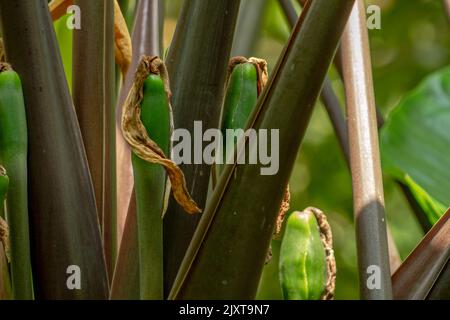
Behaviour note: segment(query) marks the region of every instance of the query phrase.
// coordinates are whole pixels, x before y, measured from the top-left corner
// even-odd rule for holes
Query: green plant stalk
[[[177,24],[176,30],[166,60],[171,81],[172,101],[175,128],[184,128],[193,133],[194,121],[202,121],[204,130],[211,128],[218,128],[220,124],[220,112],[224,97],[228,63],[240,4],[240,0],[185,0]],[[171,196],[167,215],[164,221],[164,239],[165,291],[167,295],[170,290],[184,256],[200,219],[200,215],[187,215]],[[205,206],[210,178],[210,166],[203,163],[180,166],[184,173],[188,189],[201,209]]]
[[[29,235],[27,177],[27,149],[28,137],[24,101],[21,82],[17,73],[11,70],[0,72],[0,161],[8,173],[10,180],[7,204],[7,219],[10,230],[11,260],[11,270],[13,294],[15,299],[33,299],[33,291]]]
[[[7,58],[21,77],[27,117],[28,131],[34,133],[28,137],[28,193],[30,220],[33,232],[31,241],[35,295],[37,299],[104,299],[108,297],[108,282],[95,202],[95,198],[84,147],[72,100],[70,96],[54,31],[48,10],[48,3],[44,0],[21,2],[15,2],[0,0],[0,18]],[[68,277],[67,268],[72,265],[79,266],[81,273],[81,290],[69,290],[67,283]],[[82,80],[86,80],[87,72]]]
[[[223,109],[221,129],[224,138],[223,145],[223,164],[217,166],[217,175],[220,176],[225,166],[226,160],[232,155],[225,152],[229,150],[235,151],[235,141],[229,141],[226,139],[227,135],[226,134],[227,130],[244,129],[254,108],[255,108],[258,96],[258,80],[257,71],[255,65],[249,62],[236,65],[231,73],[228,85]]]
[[[280,250],[280,259],[279,263],[280,269],[280,280],[283,291],[284,298],[288,300],[320,300],[325,290],[327,277],[327,269],[325,249],[321,240],[319,228],[315,215],[311,212],[294,212],[289,217],[286,223],[286,227]]]
[[[136,10],[136,16],[132,38],[133,54],[132,62],[120,91],[116,112],[116,132],[117,164],[118,224],[120,243],[120,248],[112,287],[111,298],[116,299],[139,299],[140,294],[139,275],[139,258],[137,216],[135,198],[134,184],[131,161],[131,151],[122,134],[121,127],[122,106],[129,92],[134,80],[134,73],[143,55],[152,56],[159,56],[162,37],[161,20],[161,16],[156,13],[160,11],[157,7],[161,5],[161,0],[149,0],[147,1],[139,1]]]
[[[247,127],[257,129],[279,129],[279,171],[273,175],[261,175],[262,165],[242,165],[235,171],[236,165],[227,165],[213,194],[208,202],[168,298],[173,299],[251,299],[255,297],[257,289],[283,196],[314,106],[354,2],[337,0],[314,0],[307,5],[276,68],[268,85],[258,100],[257,106]],[[318,36],[326,33],[327,37]],[[241,148],[248,147],[242,143]]]
[[[129,92],[134,80],[134,74],[142,56],[161,56],[162,28],[163,21],[158,13],[161,11],[161,0],[149,0],[145,1],[139,1],[137,5],[132,38],[132,43],[133,53],[132,62],[122,85],[116,108],[116,136],[117,158],[117,213],[118,217],[119,237],[120,239],[125,228],[126,215],[129,211],[131,195],[134,184],[131,161],[131,152],[129,147],[122,135],[121,128],[122,106]],[[128,229],[137,229],[137,225]]]
[[[134,173],[137,208],[137,217],[139,248],[140,294],[141,300],[154,299],[164,299],[163,282],[163,215],[166,184],[166,174],[162,165],[149,163],[132,153],[132,161]],[[163,82],[160,76],[151,74],[144,82],[144,95],[141,106],[141,120],[150,138],[162,149],[165,154],[169,154],[170,146],[170,109]]]

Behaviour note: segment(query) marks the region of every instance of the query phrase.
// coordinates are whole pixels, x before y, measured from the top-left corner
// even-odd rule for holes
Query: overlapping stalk
[[[316,0],[306,7],[267,88],[260,97],[248,127],[256,129],[279,129],[279,154],[280,164],[278,173],[274,175],[261,175],[262,165],[242,165],[235,171],[237,165],[227,165],[212,196],[208,202],[198,227],[184,259],[170,295],[170,299],[228,299],[254,299],[276,221],[280,203],[300,145],[325,76],[352,7],[354,1]],[[237,145],[238,155],[249,147],[248,142],[244,139]],[[317,33],[329,35],[325,38],[317,37]]]
[[[185,128],[192,134],[194,130],[194,121],[201,121],[204,130],[219,127],[220,110],[223,100],[227,70],[239,7],[241,0],[185,0],[183,5],[166,61],[171,80],[172,100],[175,128]],[[186,215],[183,209],[171,198],[169,205],[167,217],[164,224],[165,276],[165,292],[169,292],[187,248],[192,238],[200,217]],[[205,163],[200,164],[182,164],[181,168],[185,174],[188,189],[201,208],[205,205],[210,176],[210,166]]]
[[[371,71],[371,67],[364,1],[357,0],[342,39],[343,68],[347,102],[348,124],[350,148],[350,159],[353,185],[354,209],[358,257],[359,268],[360,294],[363,299],[392,299],[392,291],[390,275],[388,245],[387,238],[383,188],[378,139],[377,121]],[[372,284],[374,277],[376,277],[376,282]]]
[[[28,168],[27,162],[28,150],[28,134],[22,86],[19,76],[7,63],[0,63],[0,162],[9,174],[9,184],[6,219],[9,227],[9,240],[11,252],[11,275],[13,295],[15,299],[30,299],[34,298],[33,291],[30,246],[28,208],[28,180],[27,176]],[[3,200],[1,204],[3,208]]]

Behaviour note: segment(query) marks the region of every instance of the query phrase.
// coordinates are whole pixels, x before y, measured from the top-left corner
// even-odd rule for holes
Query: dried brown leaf
[[[183,207],[186,212],[193,214],[201,212],[194,200],[190,196],[186,186],[186,182],[182,171],[172,160],[168,159],[164,153],[156,143],[150,139],[144,126],[140,119],[140,108],[143,97],[143,87],[145,79],[151,74],[155,74],[160,75],[164,82],[167,96],[170,98],[169,82],[166,68],[162,60],[157,57],[144,56],[141,60],[137,69],[134,82],[123,107],[122,120],[122,131],[125,139],[128,143],[135,154],[142,159],[148,162],[162,165],[166,171],[169,177],[174,197],[179,204]]]
[[[3,246],[8,262],[10,261],[10,255],[9,236],[9,228],[7,223],[4,219],[0,217],[0,245],[4,245]]]
[[[63,16],[67,13],[67,8],[73,4],[73,0],[52,0],[49,4],[49,10],[53,21],[57,20]]]
[[[327,271],[327,281],[325,290],[321,298],[323,300],[330,300],[334,298],[336,275],[336,265],[333,247],[333,242],[331,228],[328,222],[325,214],[319,209],[313,207],[309,207],[303,211],[305,212],[309,212],[315,215],[318,224],[320,233],[320,237],[326,253]]]
[[[124,79],[132,60],[132,43],[129,31],[126,22],[119,5],[117,0],[115,0],[115,10],[114,14],[115,18],[114,26],[115,38],[115,56],[116,62],[120,67]]]

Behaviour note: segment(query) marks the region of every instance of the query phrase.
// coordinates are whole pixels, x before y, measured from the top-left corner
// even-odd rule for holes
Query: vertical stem
[[[285,15],[287,20],[291,26],[291,28],[294,26],[297,21],[298,17],[298,16],[292,3],[291,0],[280,0],[278,1]]]
[[[450,260],[447,260],[446,264],[442,270],[439,276],[436,280],[434,284],[427,297],[427,300],[449,300],[450,298]]]
[[[447,17],[450,21],[450,0],[443,0],[443,3],[446,11]]]
[[[132,190],[134,185],[131,161],[131,153],[129,148],[121,133],[121,124],[122,106],[132,85],[135,71],[142,55],[157,56],[161,55],[161,47],[160,47],[162,31],[160,28],[160,11],[161,2],[158,0],[146,0],[139,1],[136,11],[136,16],[132,38],[133,58],[120,92],[117,106],[116,117],[116,133],[117,155],[117,203],[118,227],[119,239],[121,239],[130,202]]]
[[[105,104],[104,111],[104,138],[105,136],[104,147],[105,156],[104,166],[103,197],[104,201],[103,206],[104,210],[103,217],[103,239],[105,255],[110,283],[112,279],[117,253],[117,208],[116,185],[116,148],[115,143],[116,139],[115,124],[115,66],[114,43],[114,0],[107,0],[105,7],[105,33],[104,41],[105,53],[104,64],[105,62],[104,85]]]
[[[252,55],[253,50],[258,39],[258,36],[261,31],[261,25],[263,20],[264,10],[266,8],[267,0],[242,0],[240,6],[236,29],[236,35],[233,42],[231,57],[240,56],[248,57]]]
[[[227,69],[239,8],[240,0],[185,0],[167,59],[167,64],[172,92],[172,102],[175,128],[186,128],[190,133],[194,133],[194,121],[200,121],[204,130],[219,127],[220,112],[224,94]],[[188,215],[171,197],[168,212],[164,220],[165,280],[165,292],[169,292],[201,215]],[[205,205],[210,177],[210,166],[200,160],[201,164],[182,164],[181,168],[185,175],[188,191],[202,209]]]
[[[394,298],[404,300],[422,300],[426,298],[449,259],[450,255],[450,209],[438,220],[413,251],[409,255],[400,267],[395,273],[392,278]]]
[[[81,13],[81,29],[73,31],[73,99],[82,135],[94,187],[97,208],[101,230],[103,230],[103,208],[104,154],[104,117],[105,105],[104,76],[104,49],[104,37],[105,1],[75,0],[74,3],[80,7]]]
[[[363,299],[392,299],[392,291],[389,266],[389,261],[383,189],[378,140],[375,103],[372,79],[368,35],[366,25],[364,0],[357,0],[342,39],[344,76],[347,100],[351,166],[353,185],[355,218],[360,279],[360,292]]]
[[[161,13],[163,2],[159,0],[143,0],[138,2],[134,27],[132,38],[133,54],[132,62],[120,92],[116,114],[116,135],[117,151],[118,229],[120,244],[120,248],[112,286],[111,299],[140,299],[138,234],[136,204],[133,186],[134,186],[133,173],[131,163],[131,152],[121,133],[121,122],[122,106],[132,85],[136,68],[142,55],[152,56],[161,54],[162,24],[160,20],[164,18]]]
[[[26,107],[28,129],[30,133],[28,143],[28,200],[32,235],[31,242],[34,272],[34,285],[36,297],[40,299],[101,299],[107,297],[108,285],[96,210],[95,198],[85,152],[80,131],[65,77],[64,71],[46,0],[14,2],[7,0],[0,0],[0,14],[7,57],[21,77]],[[81,290],[70,290],[67,286],[67,271],[70,266],[77,266],[81,272]],[[91,69],[84,69],[83,82],[96,75],[91,74]]]
[[[140,300],[139,257],[137,222],[136,201],[131,201],[128,213],[126,217],[125,227],[118,256],[111,288],[111,293],[110,298],[114,300]],[[135,193],[133,188],[132,195],[132,199],[135,199]]]

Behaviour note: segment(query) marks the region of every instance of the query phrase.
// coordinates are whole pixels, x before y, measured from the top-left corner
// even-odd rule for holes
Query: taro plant
[[[15,2],[0,0],[1,45],[0,64],[0,299],[250,299],[276,296],[289,300],[339,299],[346,268],[340,249],[343,242],[356,243],[356,258],[347,263],[357,265],[359,278],[349,282],[353,289],[359,283],[360,299],[450,299],[448,283],[449,233],[449,168],[450,84],[448,67],[437,71],[399,101],[385,120],[378,102],[367,20],[365,0],[194,0],[174,1],[152,0],[40,0]],[[297,180],[306,180],[307,169],[299,172],[298,158],[308,154],[308,130],[324,131],[323,121],[317,129],[314,117],[319,96],[330,118],[353,188],[334,186],[324,177],[320,191],[325,199],[338,189],[352,189],[354,202],[343,200],[353,211],[354,238],[339,231],[339,221],[345,219],[326,204],[327,216],[310,201],[304,211],[298,211],[302,201]],[[402,263],[394,226],[388,219],[383,175],[399,185],[426,234]],[[330,149],[325,156],[316,156],[318,164],[325,158],[341,161]]]

